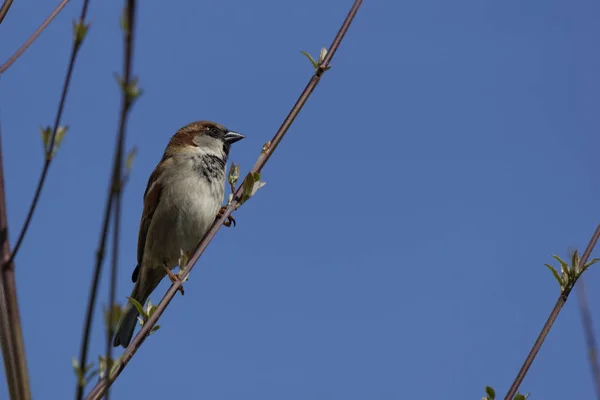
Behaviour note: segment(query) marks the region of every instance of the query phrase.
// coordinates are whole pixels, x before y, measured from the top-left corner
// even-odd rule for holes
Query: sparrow
[[[143,306],[150,295],[167,274],[171,280],[177,279],[171,271],[177,265],[182,254],[190,255],[218,216],[222,215],[226,174],[226,164],[231,144],[245,138],[242,134],[231,131],[219,124],[208,121],[198,121],[189,124],[178,130],[171,138],[160,161],[150,176],[144,195],[144,202],[138,237],[137,264],[132,275],[132,280],[135,284],[130,296]],[[138,317],[138,312],[131,302],[127,302],[116,330],[113,345],[127,347],[133,335]]]

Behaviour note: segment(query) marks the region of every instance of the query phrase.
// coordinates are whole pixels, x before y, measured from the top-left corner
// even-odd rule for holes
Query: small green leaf
[[[59,126],[56,133],[54,142],[54,146],[52,150],[51,154],[52,158],[56,153],[67,131],[69,127],[70,126]]]
[[[138,79],[135,77],[131,79],[127,85],[125,83],[123,78],[116,73],[114,75],[122,91],[124,91],[128,102],[131,103],[139,97],[143,92],[138,86]]]
[[[99,373],[101,378],[104,378],[107,367],[107,357],[99,356]]]
[[[254,183],[252,189],[251,196],[254,196],[255,193],[267,183],[265,182],[261,182],[260,180],[261,176],[259,172],[255,172],[253,175]]]
[[[314,69],[316,70],[319,68],[319,64],[315,61],[309,53],[304,51],[301,51],[301,53],[307,57],[311,63]]]
[[[576,270],[579,271],[579,258],[577,250],[574,250],[572,253],[572,260],[571,267]]]
[[[74,356],[72,359],[72,365],[76,376],[78,380],[78,384],[81,386],[85,386],[87,384],[86,373],[94,366],[91,363],[87,365],[82,369],[79,365],[78,361]],[[94,375],[95,371],[92,371],[88,376],[90,377]]]
[[[544,264],[552,273],[562,289],[563,287],[564,286],[562,277],[560,276],[554,267],[548,264]]]
[[[137,300],[132,297],[128,297],[129,300],[136,309],[138,312],[143,318],[145,320],[148,318],[142,306]]]
[[[120,17],[120,26],[124,33],[126,33],[129,31],[128,20],[128,16],[129,12],[128,7],[124,6],[123,11]]]
[[[77,46],[81,45],[85,37],[90,26],[90,24],[85,24],[85,23],[74,20],[73,22],[73,26],[74,40]]]
[[[160,329],[160,325],[155,325],[151,330],[149,333],[149,335],[153,334],[155,332],[159,329]]]
[[[125,164],[126,176],[130,176],[129,175],[132,169],[136,154],[137,154],[137,147],[133,147],[129,152],[126,157]]]
[[[153,312],[153,307],[154,309],[157,307],[152,304],[150,299],[148,299],[146,304],[145,306],[145,310],[146,320],[151,317],[151,313]]]
[[[486,386],[485,389],[486,395],[487,393],[487,398],[490,400],[494,400],[495,398],[495,392],[493,388],[488,386]]]
[[[106,372],[108,371],[111,377],[118,367],[121,360],[123,356],[119,356],[117,359],[111,360],[113,359],[107,359],[107,357],[99,356],[99,378],[106,378]]]
[[[249,173],[244,180],[242,187],[242,197],[239,202],[237,206],[238,207],[240,206],[256,193],[256,191],[263,187],[267,182],[260,182],[260,173],[255,172],[253,173]]]
[[[42,127],[39,128],[43,143],[45,153],[47,158],[52,158],[56,153],[69,127],[67,126],[59,126],[56,132],[53,145],[53,149],[51,151],[49,148],[52,136],[52,127],[48,126],[44,128]]]
[[[235,186],[239,178],[240,172],[240,164],[236,165],[232,162],[229,170],[228,181],[230,185],[231,191],[233,194],[235,191]]]
[[[514,398],[514,400],[526,400],[527,396],[525,395],[523,395],[519,393],[517,393]]]
[[[327,49],[323,47],[320,52],[319,59],[319,65],[323,63],[327,54]]]
[[[152,316],[156,310],[156,306],[152,306],[148,312],[148,318],[152,317]]]
[[[568,277],[569,275],[569,267],[567,263],[563,261],[560,257],[556,255],[552,255],[553,259],[554,258],[560,263],[561,267],[561,272],[564,278],[565,276]]]
[[[110,320],[111,314],[108,308],[104,310],[104,320],[106,329],[112,334],[116,331],[116,328],[120,319],[122,315],[122,309],[120,305],[116,304],[113,307],[112,316],[112,320]]]
[[[599,258],[595,258],[590,261],[589,261],[583,266],[582,271],[582,272],[589,268],[592,265],[599,261],[600,261],[600,259]]]
[[[253,175],[249,173],[244,180],[242,186],[243,190],[242,191],[242,198],[240,202],[241,203],[243,203],[251,197],[252,189],[254,185],[254,180]]]
[[[139,88],[138,84],[138,80],[135,76],[130,82],[128,86],[127,87],[126,94],[129,102],[132,102],[138,98],[144,92]]]
[[[44,148],[44,152],[47,153],[51,135],[52,129],[50,126],[42,127],[40,126],[39,128]]]
[[[115,360],[113,362],[110,369],[109,376],[112,376],[116,371],[120,364],[122,359],[122,355]]]

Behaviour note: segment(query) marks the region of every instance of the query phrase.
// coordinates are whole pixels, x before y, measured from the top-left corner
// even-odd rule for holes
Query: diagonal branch
[[[504,400],[512,400],[516,394],[518,389],[534,360],[548,334],[566,301],[573,287],[569,286],[563,291],[561,293],[552,311],[522,366],[518,373],[507,394]],[[596,229],[585,250],[580,260],[580,266],[585,265],[600,237],[600,223]]]
[[[40,26],[22,46],[0,67],[0,75],[4,73],[24,52],[37,38],[42,32],[62,10],[65,7],[69,0],[62,0],[58,5]]]
[[[4,265],[10,264],[14,259],[22,243],[34,213],[43,188],[52,159],[53,159],[54,147],[57,131],[59,127],[66,100],[69,87],[74,68],[76,57],[83,41],[83,36],[79,36],[75,32],[73,41],[73,45],[69,63],[67,70],[59,103],[58,109],[50,138],[46,151],[46,158],[30,208],[23,226],[21,230],[10,258]],[[89,0],[84,0],[81,13],[78,22],[78,26],[83,26],[87,12]]]
[[[5,0],[1,7],[0,8],[0,25],[8,12],[13,2],[13,0]]]
[[[110,377],[110,381],[102,380],[96,385],[87,397],[87,400],[98,400],[103,396],[108,388],[120,374],[141,345],[189,274],[198,260],[218,231],[223,223],[239,203],[243,190],[241,184],[236,191],[231,202],[223,214],[211,227],[199,244],[191,258],[186,265],[181,279],[172,285],[158,305],[155,311],[144,324],[129,346],[125,351],[114,373]],[[361,5],[362,0],[355,0],[353,5],[340,29],[337,34],[324,59],[318,67],[299,98],[273,138],[269,147],[261,152],[250,173],[260,172],[278,145],[301,110],[323,75],[338,48]]]
[[[4,362],[5,372],[10,398],[14,400],[27,400],[31,398],[24,345],[19,313],[14,272],[14,262],[6,263],[10,257],[10,248],[8,240],[8,228],[2,157],[2,150],[0,146],[0,265],[6,265],[5,269],[0,267],[0,345]]]
[[[100,238],[100,242],[89,297],[79,363],[79,368],[84,369],[86,364],[93,314],[97,297],[98,285],[104,257],[109,225],[113,206],[115,206],[115,213],[114,236],[110,284],[108,320],[106,371],[107,380],[111,369],[112,335],[112,324],[115,299],[118,250],[120,210],[122,185],[122,176],[123,154],[127,120],[131,106],[135,97],[132,93],[131,88],[132,80],[131,71],[133,52],[133,35],[135,19],[136,4],[135,0],[128,0],[126,9],[124,33],[124,73],[121,88],[123,95],[120,117],[111,182],[106,201],[102,232]],[[85,382],[79,381],[77,386],[76,399],[82,399]],[[108,389],[105,394],[108,398]],[[83,375],[83,369],[79,372]]]
[[[590,309],[585,291],[584,279],[582,278],[579,282],[577,289],[578,299],[581,315],[583,328],[587,346],[589,362],[597,398],[600,400],[600,366],[598,362],[598,349],[595,337]]]

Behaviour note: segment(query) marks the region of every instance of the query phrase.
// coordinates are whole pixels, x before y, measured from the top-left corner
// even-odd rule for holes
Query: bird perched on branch
[[[167,274],[171,280],[178,279],[170,270],[178,265],[182,252],[187,256],[192,253],[214,221],[225,210],[221,207],[223,202],[226,173],[226,164],[231,144],[243,139],[243,135],[229,130],[223,126],[209,121],[198,121],[187,125],[176,132],[168,144],[161,160],[150,176],[144,195],[144,204],[138,238],[137,265],[132,275],[132,280],[135,284],[130,296],[143,306],[151,293]],[[138,312],[131,302],[127,302],[117,328],[113,345],[127,347],[131,340],[137,322]]]

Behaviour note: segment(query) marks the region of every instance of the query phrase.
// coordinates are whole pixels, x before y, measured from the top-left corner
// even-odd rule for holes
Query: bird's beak
[[[226,143],[231,144],[236,142],[246,137],[239,133],[231,131],[230,131],[226,133],[223,138]]]

